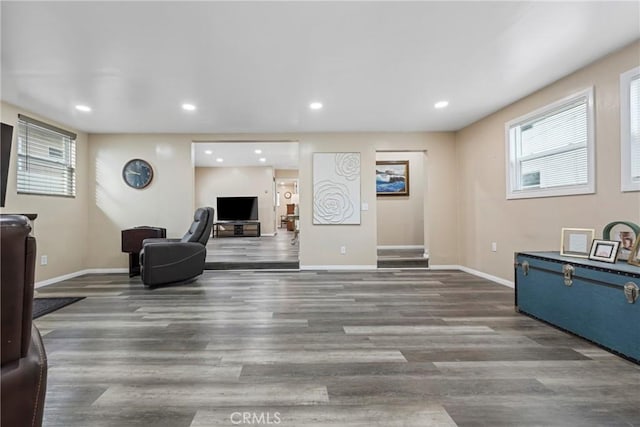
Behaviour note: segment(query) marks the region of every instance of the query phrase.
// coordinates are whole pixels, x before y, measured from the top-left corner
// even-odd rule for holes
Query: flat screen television
[[[258,199],[255,195],[251,197],[217,197],[217,209],[216,209],[218,221],[258,221]]]
[[[13,126],[1,122],[0,145],[0,178],[1,182],[0,199],[0,207],[5,207],[5,203],[7,187],[7,183],[10,164],[10,159],[12,140]]]

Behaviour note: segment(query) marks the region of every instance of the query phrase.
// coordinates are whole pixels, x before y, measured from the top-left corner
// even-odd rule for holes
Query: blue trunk
[[[584,259],[561,256],[554,252],[516,253],[515,283],[516,287],[516,309],[520,312],[533,316],[580,336],[639,363],[640,359],[640,298],[632,302],[634,285],[640,287],[640,267],[636,267],[623,262],[612,264]],[[567,264],[573,268],[570,280],[565,284],[563,269]],[[627,284],[627,295],[625,295],[625,284]],[[528,273],[524,273],[528,266]]]

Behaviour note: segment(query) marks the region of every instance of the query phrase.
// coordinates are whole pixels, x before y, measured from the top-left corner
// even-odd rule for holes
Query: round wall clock
[[[284,197],[287,199],[290,199],[292,195],[291,192],[288,191],[284,193]]]
[[[122,171],[122,177],[126,184],[135,189],[142,189],[148,186],[151,182],[153,178],[153,169],[147,161],[140,159],[132,159],[125,164]]]

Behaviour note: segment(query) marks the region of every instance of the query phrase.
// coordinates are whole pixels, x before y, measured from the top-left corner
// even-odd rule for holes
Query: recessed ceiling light
[[[262,150],[261,149],[257,149],[253,151],[257,154],[261,154],[262,152]]]
[[[312,102],[309,106],[310,109],[314,110],[318,110],[323,108],[323,104],[319,102]]]
[[[440,109],[447,107],[449,104],[449,102],[447,101],[440,101],[434,104],[434,106],[435,108]]]
[[[80,111],[85,112],[90,112],[91,110],[92,109],[88,106],[84,105],[76,105],[75,108]]]
[[[266,158],[260,158],[259,161],[262,162],[266,162]]]
[[[205,150],[205,152],[204,150],[205,154],[209,155],[213,154],[213,151],[211,150]]]
[[[186,103],[185,103],[183,104],[182,105],[182,109],[186,111],[192,111],[196,110],[196,109],[195,105]]]
[[[216,162],[223,162],[224,161],[223,158],[216,158]]]

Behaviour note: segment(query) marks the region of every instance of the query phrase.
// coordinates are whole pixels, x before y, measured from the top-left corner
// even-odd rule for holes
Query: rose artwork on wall
[[[313,153],[313,224],[360,224],[360,153]]]

